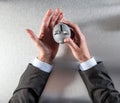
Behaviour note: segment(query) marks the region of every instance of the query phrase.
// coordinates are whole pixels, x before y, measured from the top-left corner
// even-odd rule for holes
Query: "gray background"
[[[82,31],[86,37],[88,44],[88,46],[92,56],[93,56],[98,60],[102,60],[106,68],[109,72],[115,84],[116,89],[120,91],[120,56],[119,58],[120,50],[120,0],[0,0],[0,103],[7,103],[18,83],[20,77],[26,68],[29,62],[31,62],[38,54],[37,49],[33,43],[25,32],[25,28],[30,28],[34,30],[39,35],[39,30],[41,23],[43,17],[48,8],[54,9],[60,7],[63,11],[67,19],[72,21],[80,26]],[[83,100],[90,101],[87,91],[76,69],[77,68],[76,64],[77,64],[75,60],[70,52],[69,48],[66,47],[66,45],[60,45],[59,51],[55,60],[56,66],[55,64],[53,72],[51,75],[45,89],[43,93],[43,97],[47,98],[56,99],[63,99],[61,98],[68,99]]]

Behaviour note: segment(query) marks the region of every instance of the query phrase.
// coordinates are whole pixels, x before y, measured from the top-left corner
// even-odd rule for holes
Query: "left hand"
[[[52,35],[53,27],[57,24],[63,19],[63,14],[62,12],[59,8],[55,10],[54,15],[53,12],[51,9],[48,10],[43,19],[42,24],[40,31],[40,34],[38,38],[33,31],[29,29],[26,30],[30,37],[36,45],[38,47],[39,51],[38,59],[41,61],[45,62],[50,64],[55,57],[57,53],[59,45],[60,44],[57,44],[54,40]]]
[[[62,22],[69,26],[71,29],[74,37],[70,38],[65,38],[64,41],[70,48],[74,56],[78,61],[82,63],[83,62],[85,62],[91,58],[91,56],[88,48],[86,39],[84,35],[81,31],[78,25],[71,22],[67,20],[63,20]]]

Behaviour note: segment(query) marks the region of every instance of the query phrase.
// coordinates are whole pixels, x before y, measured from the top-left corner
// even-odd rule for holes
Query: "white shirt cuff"
[[[97,63],[95,59],[94,58],[93,56],[92,58],[86,61],[87,62],[80,63],[80,65],[79,66],[81,71],[84,71],[89,69],[95,66],[96,64],[97,66]]]
[[[41,61],[39,60],[35,57],[35,58],[32,63],[32,65],[36,67],[45,72],[50,73],[52,69],[52,65],[49,64]]]

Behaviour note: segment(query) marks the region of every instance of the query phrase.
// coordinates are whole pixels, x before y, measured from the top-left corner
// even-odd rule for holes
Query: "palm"
[[[54,40],[52,34],[53,29],[49,27],[49,28],[44,29],[43,34],[44,32],[43,36],[44,35],[40,40],[41,40],[48,49],[48,50],[52,52],[52,58],[54,58],[57,52],[59,46]],[[41,35],[41,34],[40,33],[40,35]]]
[[[40,52],[39,53],[39,57],[38,55],[39,60],[41,60],[45,61],[49,63],[53,60],[58,50],[59,45],[55,42],[53,38],[52,33],[54,26],[62,20],[63,16],[63,14],[59,8],[54,12],[54,15],[53,12],[50,8],[45,15],[45,17],[43,19],[42,25],[40,30],[40,34],[39,37],[36,36],[32,30],[28,29],[27,31],[33,41],[34,41],[38,48]]]

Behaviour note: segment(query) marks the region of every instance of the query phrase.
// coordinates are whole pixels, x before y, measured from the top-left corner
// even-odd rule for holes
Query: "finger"
[[[30,37],[39,48],[43,47],[43,44],[38,38],[32,30],[28,29],[26,29],[26,31]]]
[[[39,39],[43,39],[45,35],[44,33],[40,33],[39,38]]]
[[[48,10],[43,19],[42,25],[43,24],[44,25],[48,25],[51,18],[53,12],[52,9],[48,9]]]
[[[77,27],[79,26],[71,22],[64,19],[61,21],[66,24],[71,28],[72,28],[73,31],[78,33],[81,32],[79,27]]]
[[[49,26],[54,27],[55,24],[61,13],[61,11],[58,7],[55,11],[55,12],[52,17],[50,21]]]
[[[75,34],[72,28],[70,28],[71,34],[71,38],[74,39],[75,35]]]
[[[81,32],[78,26],[78,25],[75,24],[67,20],[63,19],[62,22],[69,26],[72,30],[72,32],[76,35],[73,35],[78,37],[76,38],[80,38],[79,32],[80,34]]]
[[[45,29],[47,28],[51,18],[53,12],[52,9],[49,9],[45,15],[42,22],[40,34],[43,33],[44,33]]]
[[[74,37],[73,42],[79,47],[80,47],[80,43],[81,44],[79,39]]]
[[[76,27],[75,24],[67,20],[63,19],[62,22],[66,24],[72,28],[73,29],[77,28]]]
[[[26,29],[26,31],[32,40],[35,42],[37,41],[37,37],[33,31],[29,29]]]
[[[63,20],[64,14],[62,12],[56,21],[55,25],[62,21]]]
[[[65,38],[64,41],[70,48],[72,51],[76,51],[78,48],[78,47],[73,41],[71,38]]]
[[[79,26],[69,21],[64,19],[64,20],[61,21],[66,24],[70,27],[72,28],[76,35],[76,36],[80,37],[80,39],[84,38],[84,36],[79,27]]]

